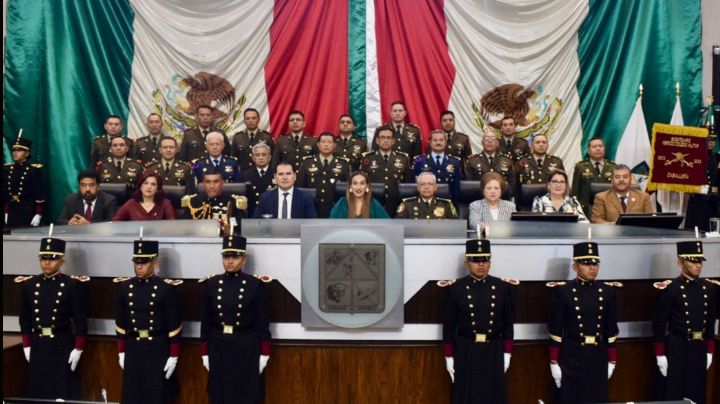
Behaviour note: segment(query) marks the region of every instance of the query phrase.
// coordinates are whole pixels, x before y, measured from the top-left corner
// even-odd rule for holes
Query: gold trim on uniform
[[[181,324],[178,328],[168,333],[168,336],[171,338],[176,336],[180,333],[182,329],[182,325]]]
[[[126,335],[126,330],[120,327],[116,324],[115,327],[116,332],[117,332],[122,335]]]
[[[554,334],[549,334],[550,338],[554,341],[560,343],[562,343],[562,338],[560,336],[552,335]]]

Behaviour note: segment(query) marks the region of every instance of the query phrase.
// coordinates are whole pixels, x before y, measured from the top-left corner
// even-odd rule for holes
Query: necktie
[[[265,171],[264,169],[260,169],[259,173],[261,178],[262,177],[265,175]]]
[[[289,194],[289,192],[284,192],[283,195],[284,198],[282,204],[282,214],[281,218],[284,219],[285,219],[289,218],[287,202],[287,198]]]
[[[84,218],[89,221],[91,220],[92,216],[92,203],[90,202],[86,202],[87,206],[84,214]]]
[[[170,167],[169,163],[165,163],[165,170],[166,174],[169,173],[170,169]]]
[[[214,162],[214,166],[217,167],[219,165],[219,161],[218,159],[214,159],[213,162]]]
[[[493,158],[494,160],[493,156],[488,156],[489,164],[492,165],[493,163]]]
[[[439,167],[441,164],[441,156],[437,155],[436,158],[436,162]]]
[[[151,137],[152,143],[154,148],[155,147],[157,146],[157,138],[155,137]]]
[[[301,137],[297,136],[293,136],[294,138],[294,140],[295,144],[299,144],[299,138]]]
[[[202,130],[203,137],[207,136],[207,135],[209,132],[209,130]]]
[[[116,161],[116,166],[119,172],[120,171],[122,170],[122,162],[120,161]]]
[[[396,135],[399,136],[400,136],[402,130],[402,126],[401,125],[397,125],[399,126],[396,126]]]
[[[254,137],[254,133],[249,133],[248,136],[250,141],[252,141],[252,140]]]
[[[323,159],[323,167],[326,168],[328,167],[328,159]]]
[[[620,198],[621,206],[623,210],[624,213],[627,212],[626,196],[624,196]]]
[[[506,140],[506,144],[507,148],[511,148],[512,146],[512,144],[510,140]]]
[[[595,162],[595,170],[597,176],[601,175],[600,162]]]
[[[387,155],[383,155],[383,158],[386,164],[388,162],[389,156]]]
[[[542,167],[542,164],[543,160],[541,159],[537,159],[537,161],[538,167]]]

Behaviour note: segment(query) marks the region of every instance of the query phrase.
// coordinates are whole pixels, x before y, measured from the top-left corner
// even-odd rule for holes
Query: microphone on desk
[[[106,404],[108,403],[107,394],[107,390],[104,388],[102,388],[101,393],[103,399]]]

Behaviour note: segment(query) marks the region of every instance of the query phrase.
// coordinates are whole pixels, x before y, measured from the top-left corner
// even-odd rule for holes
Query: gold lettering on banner
[[[692,140],[692,139],[684,137],[670,137],[670,140],[664,140],[660,143],[664,146],[679,148],[685,148],[698,149],[700,145]]]

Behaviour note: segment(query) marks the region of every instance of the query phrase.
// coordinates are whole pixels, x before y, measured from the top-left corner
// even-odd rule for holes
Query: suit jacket
[[[292,202],[290,214],[292,219],[313,218],[317,218],[317,213],[312,196],[309,194],[299,190],[298,191],[297,187],[293,189]],[[253,218],[261,218],[265,214],[271,214],[273,218],[278,218],[279,188],[274,189],[266,192],[261,195],[259,203],[254,211]]]
[[[594,203],[592,209],[592,223],[615,223],[620,214],[623,213],[622,205],[614,189],[612,188],[595,195]],[[631,189],[628,193],[627,208],[627,213],[653,213],[653,208],[648,196],[645,192]]]
[[[469,227],[476,230],[478,225],[484,225],[494,221],[490,209],[489,205],[485,199],[472,202],[469,206]],[[509,201],[500,199],[499,202],[499,208],[498,221],[509,221],[512,213],[516,211],[515,205]]]
[[[92,214],[91,222],[97,222],[110,221],[118,208],[116,198],[108,193],[100,191],[97,196],[97,199]],[[79,193],[74,193],[67,196],[65,205],[58,219],[58,224],[67,225],[70,219],[76,214],[83,216],[86,208],[84,200]]]
[[[248,188],[246,195],[248,199],[248,216],[252,217],[261,195],[267,191],[271,190],[275,187],[274,170],[270,165],[268,165],[264,174],[262,177],[255,166],[252,167],[246,170],[241,173],[241,182],[245,182],[247,184]]]

